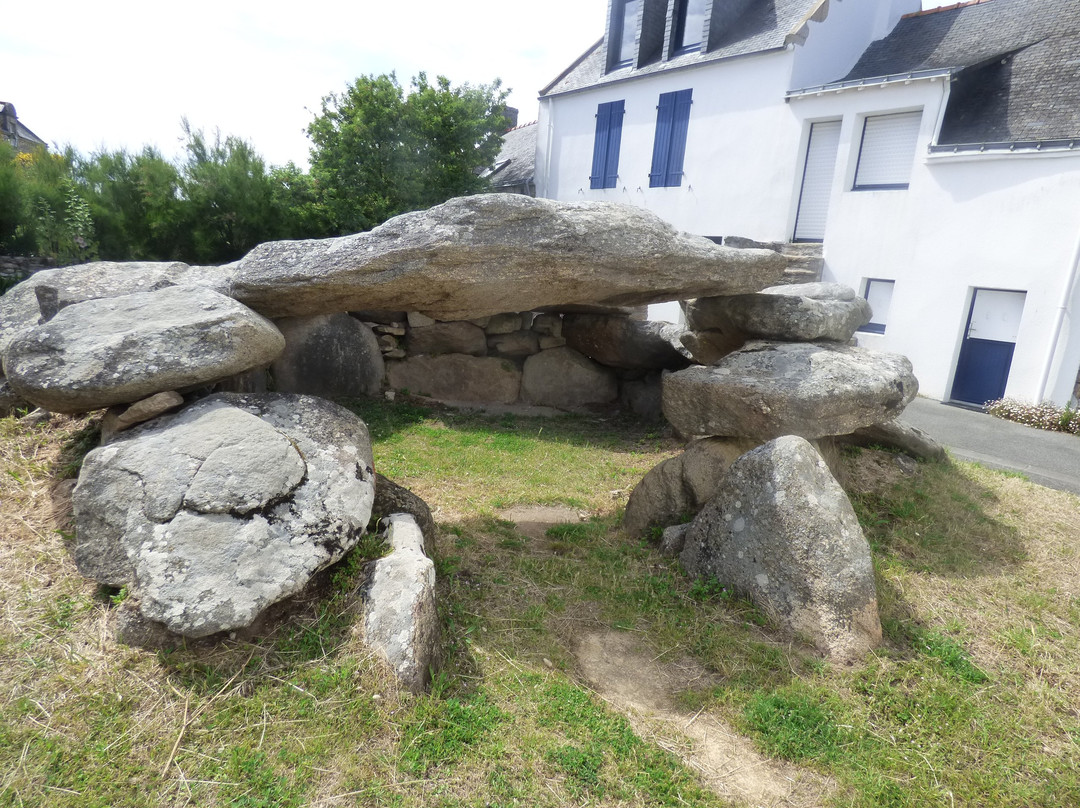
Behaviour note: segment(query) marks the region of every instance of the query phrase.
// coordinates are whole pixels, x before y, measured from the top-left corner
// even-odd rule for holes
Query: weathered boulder
[[[629,369],[680,369],[691,364],[679,341],[684,329],[671,323],[639,321],[623,317],[583,314],[574,314],[563,317],[562,333],[568,347],[606,366]]]
[[[372,508],[372,519],[384,519],[394,514],[408,513],[412,516],[423,534],[425,554],[432,557],[437,536],[437,528],[429,507],[423,499],[408,489],[381,474],[375,473],[375,496]]]
[[[684,331],[680,338],[682,345],[689,353],[695,363],[702,365],[710,365],[716,363],[724,357],[740,348],[746,343],[747,339],[745,335],[733,328],[726,331],[716,329],[701,331]]]
[[[857,429],[894,418],[916,396],[919,387],[907,357],[852,347],[827,344],[752,342],[708,367],[695,366],[665,375],[663,389],[663,409],[668,420],[681,434],[746,437],[762,442],[788,433],[810,439],[853,432]]]
[[[57,269],[39,271],[0,296],[0,356],[5,353],[10,342],[19,334],[53,317],[58,311],[71,305],[89,300],[114,297],[140,292],[147,292],[179,284],[190,269],[186,264],[175,262],[96,262]]]
[[[408,333],[407,342],[407,351],[413,355],[423,355],[462,354],[476,356],[487,356],[487,342],[484,329],[469,322],[457,321],[419,327],[413,326]]]
[[[487,337],[487,346],[490,352],[497,355],[515,358],[527,357],[540,351],[538,335],[531,330],[523,329],[509,333],[492,335]]]
[[[906,453],[916,459],[939,462],[948,460],[945,448],[926,432],[899,419],[895,419],[855,430],[852,434],[838,436],[837,440],[846,444],[867,447],[880,446]]]
[[[107,585],[131,587],[146,619],[162,623],[173,632],[196,638],[250,625],[266,607],[300,591],[314,573],[338,560],[357,542],[368,524],[374,493],[371,447],[366,425],[349,411],[316,397],[271,394],[254,396],[224,394],[208,397],[175,415],[165,416],[121,434],[115,442],[88,453],[72,497],[77,539],[75,558],[81,573]]]
[[[563,347],[544,351],[526,359],[522,374],[521,397],[524,402],[569,411],[609,404],[618,398],[618,382],[613,370],[601,366],[571,348]]]
[[[631,305],[672,299],[757,291],[781,277],[785,262],[776,252],[722,248],[703,238],[679,233],[656,215],[641,208],[600,202],[560,202],[507,194],[488,194],[457,198],[424,211],[405,213],[365,233],[332,239],[276,242],[259,245],[230,269],[230,294],[263,314],[275,317],[360,309],[415,309],[439,320],[463,320],[500,313],[529,311],[572,304]]]
[[[107,410],[101,422],[101,444],[110,443],[117,434],[179,407],[184,403],[184,398],[174,391],[158,393],[127,406],[112,407]]]
[[[385,370],[383,357],[376,336],[368,326],[346,313],[283,318],[274,322],[284,336],[285,348],[270,366],[274,389],[279,392],[310,394],[328,398],[348,398],[376,396],[381,391]]]
[[[664,527],[672,525],[697,514],[707,501],[713,497],[724,479],[731,464],[755,445],[750,441],[726,438],[705,438],[691,443],[680,455],[663,461],[648,472],[631,493],[623,516],[623,527],[633,537],[643,536],[654,526]]]
[[[521,384],[522,373],[511,361],[495,357],[477,357],[459,354],[448,354],[434,357],[418,356],[387,363],[387,378],[389,387],[395,390],[407,390],[412,393],[450,402],[473,402],[512,403],[517,400]]]
[[[628,378],[619,378],[619,403],[620,409],[634,414],[644,420],[660,422],[663,418],[662,407],[662,374],[658,371],[651,371]]]
[[[0,417],[5,417],[10,415],[20,409],[32,409],[33,406],[12,389],[6,378],[0,377]]]
[[[421,692],[430,681],[431,668],[436,659],[439,635],[439,626],[435,596],[435,573],[433,561],[425,555],[421,531],[410,514],[396,514],[389,517],[386,538],[391,548],[389,554],[375,561],[364,598],[362,629],[364,643],[382,657],[390,666],[403,686],[414,692]]]
[[[846,660],[858,657],[880,643],[881,635],[871,554],[851,504],[815,449],[800,437],[784,436],[757,448],[735,461],[712,501],[706,505],[691,524],[680,559],[690,576],[714,578],[755,603],[785,632],[805,638],[830,657]]]
[[[56,412],[76,413],[140,400],[158,392],[185,389],[215,381],[270,362],[284,348],[284,340],[273,324],[230,298],[199,286],[171,286],[159,290],[88,301],[65,307],[50,320],[18,335],[9,345],[4,360],[8,378],[15,391],[38,406]]]
[[[847,286],[833,283],[775,285],[758,293],[696,299],[689,302],[686,309],[688,327],[696,331],[717,330],[727,333],[734,329],[750,337],[793,342],[824,340],[843,342],[850,340],[856,329],[869,322],[872,313],[868,302]]]

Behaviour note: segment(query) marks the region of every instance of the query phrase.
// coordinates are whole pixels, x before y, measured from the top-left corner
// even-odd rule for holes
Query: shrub
[[[1051,402],[1045,402],[1041,404],[1035,404],[1004,398],[985,403],[984,409],[993,416],[1045,430],[1066,432],[1073,434],[1080,434],[1080,412],[1069,407],[1061,407]]]

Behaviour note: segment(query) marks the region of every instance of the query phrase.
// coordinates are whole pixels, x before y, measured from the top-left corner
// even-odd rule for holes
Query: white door
[[[821,242],[824,237],[841,129],[841,120],[812,123],[810,132],[798,207],[794,236],[795,241]]]

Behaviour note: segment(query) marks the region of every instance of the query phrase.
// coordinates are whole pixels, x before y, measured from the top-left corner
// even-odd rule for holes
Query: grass
[[[691,665],[700,671],[670,695],[685,724],[706,715],[752,740],[767,764],[820,776],[818,790],[798,804],[832,806],[1056,806],[1080,803],[1080,500],[972,465],[920,465],[910,478],[896,470],[890,455],[869,449],[845,456],[844,478],[874,553],[886,645],[858,665],[837,668],[774,632],[760,613],[713,580],[689,581],[649,543],[628,539],[619,529],[620,509],[635,481],[678,446],[643,423],[580,417],[549,419],[492,417],[412,406],[366,403],[361,409],[375,439],[376,468],[427,499],[443,529],[436,548],[445,662],[428,696],[404,694],[355,636],[356,594],[366,561],[384,551],[374,537],[327,574],[262,636],[150,652],[120,645],[112,635],[125,601],[122,593],[101,591],[73,569],[67,496],[82,453],[92,444],[93,421],[62,418],[36,428],[0,419],[0,667],[0,806],[716,806],[735,805],[687,745],[616,709],[583,681],[576,640],[590,631],[622,632],[658,665]],[[518,504],[567,504],[588,517],[535,536],[522,534],[500,512]]]

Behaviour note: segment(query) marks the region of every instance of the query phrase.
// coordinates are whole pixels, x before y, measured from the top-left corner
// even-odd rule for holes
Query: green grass
[[[690,581],[648,542],[629,539],[619,531],[620,507],[635,481],[676,447],[646,425],[581,417],[547,420],[481,416],[400,404],[371,403],[362,408],[374,436],[377,469],[425,497],[444,530],[437,544],[443,667],[427,696],[404,694],[356,635],[357,596],[368,561],[386,550],[370,537],[260,635],[153,652],[123,647],[111,635],[126,599],[77,576],[71,558],[63,495],[54,488],[90,444],[93,425],[71,418],[33,429],[0,419],[0,666],[0,806],[70,806],[643,806],[726,805],[678,753],[686,751],[632,722],[584,684],[575,650],[578,638],[589,632],[620,632],[654,659],[701,669],[670,695],[687,722],[700,712],[747,736],[766,758],[824,776],[815,803],[840,806],[1055,806],[1080,804],[1080,501],[971,465],[933,466],[857,489],[852,499],[872,545],[886,645],[855,666],[834,666],[776,632],[760,612],[714,580]],[[568,504],[592,516],[529,537],[499,514],[507,504]],[[866,449],[844,455],[854,474],[879,453]]]

